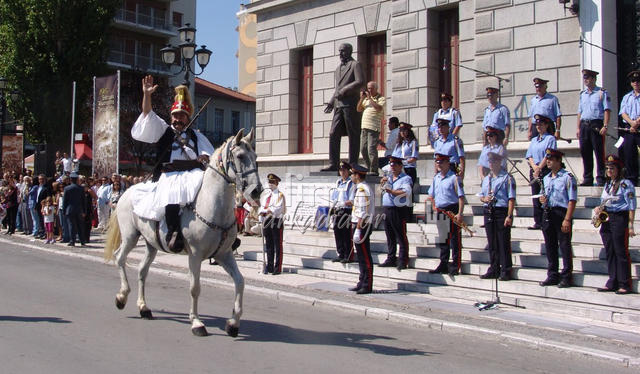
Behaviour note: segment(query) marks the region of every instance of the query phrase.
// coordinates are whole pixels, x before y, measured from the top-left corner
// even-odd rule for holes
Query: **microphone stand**
[[[496,78],[498,81],[499,88],[498,103],[501,103],[501,91],[503,86],[502,82],[510,82],[510,79],[504,78],[500,76],[487,72],[479,70],[460,64],[455,63],[451,62],[448,64],[458,67],[471,71],[481,74]],[[446,57],[443,60],[443,66],[441,70],[446,71],[448,66]]]

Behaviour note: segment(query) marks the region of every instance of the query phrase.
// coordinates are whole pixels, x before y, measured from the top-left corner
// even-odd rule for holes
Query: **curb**
[[[281,291],[259,286],[245,285],[245,291],[249,291],[278,300],[288,301],[331,310],[337,310],[379,320],[383,320],[423,328],[455,333],[464,332],[487,336],[487,335],[526,344],[537,348],[559,350],[566,352],[580,354],[585,356],[617,362],[626,367],[640,367],[640,357],[634,357],[613,352],[589,348],[541,338],[529,335],[513,333],[466,324],[431,318],[380,308],[371,307],[330,299],[322,299],[293,292]],[[16,245],[48,253],[67,256],[100,263],[106,264],[102,258],[94,255],[61,251],[56,248],[43,248],[39,246],[26,243],[18,243],[0,237],[0,243]],[[149,271],[171,278],[188,281],[188,275],[171,270],[153,268]],[[205,277],[201,277],[201,283],[233,289],[234,283]]]

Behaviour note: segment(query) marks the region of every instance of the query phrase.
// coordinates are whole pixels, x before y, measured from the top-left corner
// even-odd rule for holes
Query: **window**
[[[386,34],[382,34],[366,38],[366,59],[367,63],[365,72],[366,76],[366,82],[373,81],[377,83],[380,95],[385,96],[386,70]],[[386,126],[385,125],[386,119],[383,117],[380,128],[380,140],[385,141]],[[379,149],[383,149],[380,146]]]
[[[299,68],[298,115],[298,153],[313,153],[313,49],[304,49],[299,52],[299,60],[298,58]]]
[[[235,134],[239,131],[240,127],[240,112],[236,111],[232,111],[231,113],[232,129],[232,133],[231,135]]]
[[[446,65],[446,70],[440,70],[439,85],[441,92],[447,92],[453,95],[454,99],[453,106],[459,108],[459,60],[459,53],[458,8],[440,12],[439,39],[439,53],[441,57],[440,61],[446,61],[451,62]]]
[[[224,132],[223,134],[224,128],[224,110],[216,108],[214,112],[214,127],[213,134],[214,146],[219,145],[223,142]]]
[[[173,22],[173,26],[178,27],[178,28],[183,26],[183,14],[178,12],[173,12],[173,16],[172,18]]]

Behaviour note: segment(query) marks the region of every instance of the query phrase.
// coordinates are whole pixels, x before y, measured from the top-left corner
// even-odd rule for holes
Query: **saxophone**
[[[599,207],[601,211],[600,213],[593,216],[591,222],[594,227],[597,228],[601,226],[601,224],[609,221],[609,217],[608,213],[604,210],[604,208],[609,201],[615,200],[618,198],[616,197],[610,197],[603,199],[602,202],[598,207]]]

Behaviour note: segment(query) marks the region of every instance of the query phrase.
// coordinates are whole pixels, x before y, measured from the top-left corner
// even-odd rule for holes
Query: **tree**
[[[76,104],[79,111],[76,115],[76,123],[88,123],[92,115],[90,109],[78,104],[85,102],[92,88],[92,77],[103,75],[107,70],[105,65],[109,25],[122,1],[112,0],[0,0],[0,76],[6,77],[12,87],[20,92],[20,99],[10,105],[14,117],[23,119],[26,138],[33,143],[48,143],[65,149],[69,142],[72,106],[72,82],[77,81]]]

